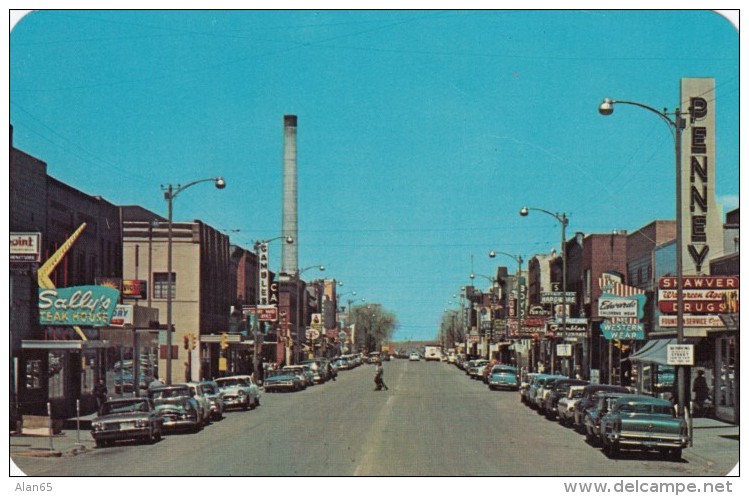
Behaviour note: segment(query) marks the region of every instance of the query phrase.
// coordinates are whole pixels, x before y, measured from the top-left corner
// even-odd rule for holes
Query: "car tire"
[[[610,458],[614,458],[618,457],[619,453],[619,447],[617,444],[604,442],[603,452]]]
[[[100,439],[96,439],[95,442],[97,448],[103,448],[106,444],[106,442],[104,440]]]
[[[242,409],[245,411],[247,411],[248,410],[250,406],[249,403],[249,398],[248,401],[242,405]]]
[[[669,458],[674,461],[681,461],[682,457],[682,448],[675,448],[670,450],[669,454]]]

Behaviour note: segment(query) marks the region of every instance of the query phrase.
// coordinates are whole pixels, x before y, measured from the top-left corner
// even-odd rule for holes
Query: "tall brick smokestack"
[[[284,115],[283,183],[282,233],[284,240],[289,237],[293,237],[293,243],[282,242],[282,260],[281,273],[291,275],[298,271],[298,242],[297,185],[297,115]]]

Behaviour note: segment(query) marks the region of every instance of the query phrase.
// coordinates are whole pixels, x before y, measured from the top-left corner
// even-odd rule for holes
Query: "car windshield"
[[[245,380],[238,378],[232,379],[222,379],[216,381],[220,388],[234,386],[246,386],[248,385]]]
[[[152,390],[150,394],[155,399],[160,399],[173,398],[185,396],[190,396],[189,388],[170,388],[168,389],[160,389]]]
[[[133,400],[135,401],[123,402],[120,401],[116,402],[107,402],[102,406],[101,415],[106,415],[137,412],[149,412],[149,405],[147,401],[143,400]]]
[[[293,372],[285,369],[281,369],[279,370],[269,371],[268,377],[286,376],[292,374],[293,374]]]
[[[216,394],[217,392],[215,387],[211,384],[203,384],[203,390],[205,394]]]

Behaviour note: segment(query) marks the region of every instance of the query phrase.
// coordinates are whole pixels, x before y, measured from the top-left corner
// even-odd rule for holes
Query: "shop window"
[[[65,374],[64,359],[64,353],[60,352],[49,352],[49,398],[63,398],[65,393],[64,386],[65,385],[64,378]]]
[[[28,360],[26,363],[26,389],[28,390],[41,389],[42,386],[41,381],[42,374],[41,370],[42,362],[41,360]]]
[[[168,295],[167,291],[169,287],[168,277],[168,273],[153,273],[153,297],[156,299],[167,299]],[[176,296],[176,274],[172,273],[171,296],[174,300]]]

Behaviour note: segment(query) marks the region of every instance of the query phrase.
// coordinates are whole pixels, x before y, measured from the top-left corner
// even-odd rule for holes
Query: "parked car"
[[[571,425],[574,421],[575,404],[582,398],[583,391],[585,386],[571,386],[568,391],[566,396],[560,398],[557,405],[557,412],[559,423],[565,426]]]
[[[515,390],[516,392],[519,388],[520,382],[518,376],[517,368],[506,365],[495,365],[491,370],[488,383],[489,390],[504,389]]]
[[[598,400],[597,395],[601,392],[629,392],[630,390],[624,386],[605,384],[590,384],[584,388],[581,399],[575,404],[574,417],[574,427],[580,432],[584,432],[584,419],[586,410],[587,410],[596,406]]]
[[[602,417],[611,410],[611,406],[615,400],[625,395],[631,394],[624,392],[602,392],[597,395],[597,402],[595,406],[586,410],[583,423],[584,424],[586,440],[591,444],[595,446],[599,446],[601,439],[601,431],[600,429]]]
[[[95,441],[97,447],[102,447],[115,441],[136,439],[154,443],[162,438],[162,420],[155,408],[153,401],[148,398],[138,397],[132,398],[115,399],[107,401],[101,406],[98,416],[93,419],[91,425],[91,434]]]
[[[645,450],[656,449],[675,460],[680,460],[682,456],[682,450],[688,446],[690,441],[688,428],[685,420],[675,416],[675,412],[670,401],[649,396],[629,395],[615,399],[610,408],[603,416],[600,423],[600,437],[602,441],[604,450],[610,457],[614,457],[618,454],[620,449],[641,449]]]
[[[420,361],[420,357],[418,353],[414,352],[411,352],[409,356],[409,361]]]
[[[290,371],[283,369],[270,371],[264,381],[264,390],[267,392],[290,391],[298,391],[306,388],[304,381],[299,375]]]
[[[185,384],[154,387],[148,390],[149,397],[153,400],[155,408],[162,421],[162,428],[169,430],[186,429],[196,432],[203,428],[203,423],[199,405],[196,400],[192,397],[190,388]]]
[[[330,369],[328,368],[328,364],[327,360],[321,359],[314,359],[300,362],[299,365],[304,365],[309,366],[313,374],[313,379],[315,383],[321,384],[331,379]]]
[[[190,382],[186,384],[190,389],[191,395],[197,402],[199,406],[202,419],[204,425],[210,423],[212,419],[211,408],[211,404],[209,399],[205,393],[200,382]]]
[[[543,379],[550,376],[550,374],[537,373],[530,381],[526,397],[526,404],[532,408],[536,408],[536,399],[537,393],[539,388],[543,386]]]
[[[224,404],[223,396],[218,384],[214,381],[201,381],[200,384],[206,397],[208,398],[210,406],[210,411],[212,420],[219,420],[223,418]]]
[[[572,386],[584,386],[588,384],[588,381],[576,379],[560,379],[553,382],[553,384],[550,390],[546,395],[542,409],[542,410],[548,420],[555,420],[558,414],[558,403],[561,398],[565,397]]]
[[[223,396],[224,406],[225,409],[234,408],[241,408],[245,410],[259,406],[260,402],[260,389],[253,379],[251,375],[236,375],[214,379],[219,388]],[[267,388],[268,375],[265,378],[266,392]]]
[[[521,403],[528,404],[529,397],[528,397],[530,385],[534,378],[540,374],[531,372],[525,374],[523,378],[521,378],[519,389],[519,394]]]
[[[314,378],[314,374],[311,370],[309,366],[305,365],[289,365],[282,368],[285,372],[297,375],[303,382],[305,388],[311,386],[315,384]]]
[[[545,414],[545,402],[546,398],[551,391],[555,382],[562,379],[567,379],[567,376],[557,375],[547,375],[538,379],[537,385],[533,399],[534,403],[532,407],[542,414]]]
[[[480,380],[482,377],[484,368],[489,361],[484,359],[478,359],[473,361],[473,365],[469,368],[468,373],[469,377],[476,380]]]

